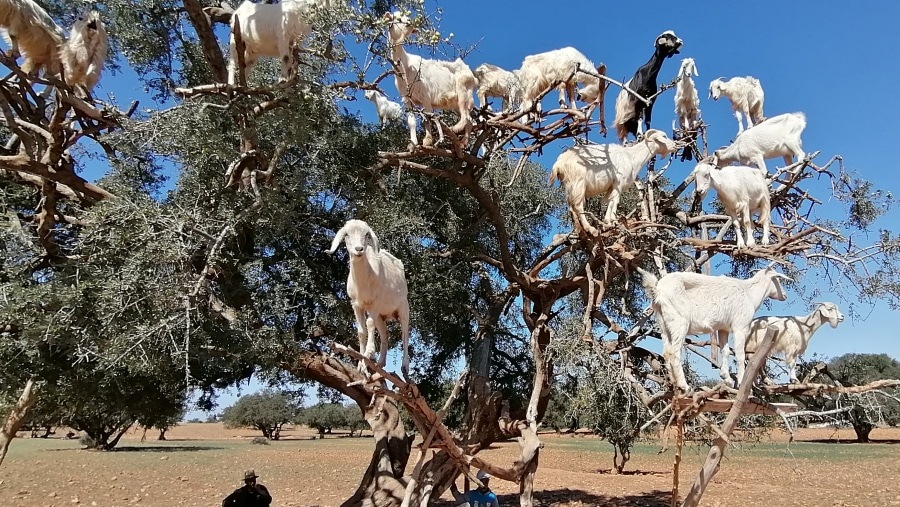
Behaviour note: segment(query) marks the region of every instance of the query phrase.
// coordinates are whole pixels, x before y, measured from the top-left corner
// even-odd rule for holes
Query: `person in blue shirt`
[[[460,493],[454,481],[451,485],[451,492],[459,505],[462,506],[474,507],[476,504],[480,507],[500,507],[496,494],[491,491],[489,487],[489,481],[491,477],[489,474],[483,471],[479,471],[476,476],[483,484],[483,486],[465,493]]]

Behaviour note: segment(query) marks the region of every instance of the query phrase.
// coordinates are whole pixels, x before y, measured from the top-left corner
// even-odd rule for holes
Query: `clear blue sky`
[[[896,169],[892,165],[900,106],[896,85],[900,78],[900,66],[893,37],[900,14],[900,2],[776,1],[711,2],[682,3],[674,2],[577,2],[548,9],[546,1],[480,1],[456,0],[439,3],[443,10],[442,34],[455,33],[454,41],[463,46],[478,42],[478,48],[465,60],[472,68],[485,61],[511,70],[519,67],[525,55],[570,46],[576,47],[595,63],[606,62],[611,78],[626,79],[650,57],[656,35],[671,28],[685,41],[680,54],[664,63],[659,82],[668,82],[676,75],[681,57],[694,57],[700,74],[695,80],[700,91],[703,119],[710,124],[709,139],[711,147],[726,145],[734,135],[737,127],[727,102],[706,100],[708,81],[720,76],[752,75],[760,79],[766,92],[765,111],[767,116],[802,110],[809,121],[803,137],[805,151],[821,150],[820,164],[836,153],[844,156],[846,165],[881,188],[898,191]],[[884,352],[900,358],[900,341],[895,333],[900,327],[900,318],[883,304],[876,305],[865,321],[848,319],[838,330],[823,328],[812,342],[809,350],[832,357],[847,352]],[[105,75],[97,91],[101,96],[112,91],[123,108],[133,98],[144,98],[141,107],[151,107],[133,73],[126,71],[116,76]],[[673,116],[673,94],[671,90],[659,98],[654,109],[654,126],[669,133]],[[802,304],[775,303],[770,310],[761,309],[760,314],[801,314],[807,310]],[[357,101],[345,104],[351,110],[359,110],[365,119],[375,121],[374,107],[358,93]],[[893,209],[872,228],[900,229],[897,211]],[[560,142],[544,152],[541,162],[548,166],[567,142]],[[616,87],[607,94],[607,122],[611,127]],[[674,179],[685,176],[693,165],[675,165],[668,175]],[[396,101],[398,97],[391,78],[381,86]],[[828,201],[828,194],[819,193],[827,208],[840,213],[839,204]],[[368,77],[373,80],[383,69],[372,68]],[[223,407],[231,403],[227,396],[221,400]],[[590,139],[604,142],[596,133]],[[429,1],[431,11],[438,4]],[[99,174],[96,167],[89,174]]]

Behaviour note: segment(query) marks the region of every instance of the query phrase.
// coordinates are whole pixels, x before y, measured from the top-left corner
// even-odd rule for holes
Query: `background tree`
[[[320,440],[324,438],[325,434],[330,434],[335,429],[348,427],[347,411],[344,406],[339,403],[318,403],[318,404],[302,409],[294,420],[295,424],[302,424],[318,431]]]
[[[829,394],[823,397],[799,399],[808,409],[820,412],[832,413],[827,419],[849,425],[854,429],[858,442],[869,442],[870,432],[878,426],[900,424],[900,389],[890,387],[861,393],[843,394]],[[900,379],[900,362],[886,354],[863,354],[849,353],[827,361],[814,357],[811,361],[805,362],[800,370],[805,380],[846,387],[863,385],[882,379]]]
[[[231,406],[224,409],[220,418],[226,428],[238,428],[245,427],[257,429],[269,440],[278,440],[283,425],[294,420],[300,409],[300,403],[293,397],[287,393],[271,390],[267,390],[259,393],[243,395]]]

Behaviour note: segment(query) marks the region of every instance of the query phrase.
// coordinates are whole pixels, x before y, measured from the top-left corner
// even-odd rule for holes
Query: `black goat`
[[[648,62],[639,68],[634,75],[626,84],[628,88],[645,98],[649,98],[658,92],[657,77],[664,60],[678,53],[683,41],[675,35],[673,31],[669,30],[658,36],[655,42],[655,52]],[[650,100],[650,106],[640,101],[627,91],[623,89],[619,93],[616,100],[615,108],[616,114],[614,123],[619,141],[623,143],[629,133],[637,137],[642,118],[644,123],[644,130],[649,130],[651,121],[652,109],[655,98]]]

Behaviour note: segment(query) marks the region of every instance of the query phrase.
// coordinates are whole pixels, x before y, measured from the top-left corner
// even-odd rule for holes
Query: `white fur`
[[[537,114],[541,114],[541,104],[537,99],[555,85],[559,91],[559,103],[561,107],[566,107],[566,97],[572,109],[576,108],[576,84],[580,83],[586,86],[579,92],[586,101],[592,102],[598,100],[600,87],[599,79],[580,72],[576,72],[576,67],[589,71],[596,71],[595,65],[580,52],[571,46],[525,57],[519,72],[519,77],[523,87],[522,110],[530,110],[534,107]],[[597,86],[593,88],[587,88],[592,84]]]
[[[661,131],[650,129],[642,140],[630,146],[625,146],[614,144],[592,145],[578,145],[567,149],[558,157],[552,168],[549,181],[551,185],[558,179],[565,188],[568,202],[576,231],[580,232],[586,230],[593,235],[598,235],[598,230],[591,225],[585,216],[584,207],[585,198],[597,195],[608,194],[609,203],[603,221],[608,224],[614,222],[621,194],[632,186],[641,168],[657,155],[663,156],[676,151],[675,143]]]
[[[719,167],[734,162],[738,162],[745,165],[753,164],[763,171],[768,171],[764,160],[783,156],[786,165],[793,163],[792,156],[797,156],[800,161],[804,157],[801,135],[807,124],[804,113],[796,112],[775,116],[739,134],[732,145],[715,151],[714,156]]]
[[[765,335],[767,327],[773,327],[777,330],[769,356],[779,353],[783,353],[789,369],[790,381],[797,381],[796,364],[798,357],[804,354],[813,335],[823,324],[828,323],[835,329],[844,318],[836,304],[828,302],[818,303],[817,308],[810,314],[802,316],[767,316],[754,319],[751,324],[750,332],[745,345],[745,351],[749,354],[754,354]]]
[[[492,109],[486,100],[488,96],[502,99],[502,111],[506,111],[513,107],[521,101],[522,88],[518,76],[518,71],[511,72],[494,65],[484,63],[474,70],[474,74],[478,82],[477,95],[479,99],[479,107],[486,107]]]
[[[691,391],[685,380],[681,359],[681,353],[686,336],[717,332],[720,344],[725,344],[720,367],[723,378],[728,378],[728,354],[727,339],[729,332],[734,335],[735,353],[738,366],[738,385],[742,381],[744,374],[745,345],[754,314],[766,298],[785,302],[786,296],[778,279],[791,280],[770,266],[757,272],[750,278],[745,280],[722,276],[712,276],[689,272],[668,273],[658,279],[652,274],[640,269],[644,286],[652,299],[652,307],[663,338],[663,352],[673,384],[684,392]]]
[[[357,323],[360,352],[370,358],[375,351],[374,334],[376,326],[382,343],[378,362],[379,366],[385,366],[388,347],[388,337],[386,320],[394,319],[399,321],[401,327],[403,346],[403,357],[402,370],[404,375],[408,375],[409,359],[408,347],[409,329],[409,314],[408,291],[403,262],[381,248],[378,238],[366,222],[354,219],[349,221],[337,232],[327,253],[333,253],[344,239],[349,256],[350,271],[347,282],[347,292],[351,300]],[[360,368],[364,368],[362,362]]]
[[[62,69],[59,50],[64,38],[63,31],[40,5],[31,0],[0,0],[0,26],[5,40],[10,46],[13,57],[23,56],[22,70],[30,74],[37,74],[42,70],[51,75],[59,75]]]
[[[235,20],[239,21],[241,38],[245,46],[244,62],[245,66],[245,75],[248,76],[261,56],[278,57],[281,61],[281,82],[290,80],[296,71],[293,50],[305,41],[312,32],[310,17],[315,8],[330,9],[336,0],[285,0],[277,4],[259,4],[246,0],[237,7],[232,15],[231,27],[234,32]],[[229,84],[236,85],[238,72],[238,57],[235,38],[233,32],[230,38]]]
[[[69,37],[63,45],[61,50],[61,54],[66,83],[72,86],[83,86],[89,93],[99,81],[104,64],[108,54],[108,38],[105,26],[96,11],[80,14],[71,29]]]
[[[730,100],[735,117],[739,125],[739,134],[744,130],[742,114],[747,118],[747,128],[760,123],[765,119],[763,114],[764,98],[764,93],[759,80],[750,76],[745,77],[736,77],[727,81],[717,78],[710,83],[709,92],[709,99],[718,100],[723,94]]]
[[[402,112],[402,107],[399,103],[391,101],[381,93],[376,90],[366,90],[364,93],[365,98],[371,101],[375,104],[377,113],[382,124],[387,123],[388,120],[401,118]]]
[[[456,110],[461,118],[452,128],[456,133],[463,132],[463,138],[467,139],[472,127],[469,118],[469,113],[474,107],[473,94],[478,82],[470,68],[459,58],[452,62],[422,58],[421,56],[407,53],[403,47],[403,43],[415,30],[407,16],[395,12],[384,15],[389,24],[388,39],[392,53],[392,58],[395,68],[395,85],[407,108],[411,109],[415,106],[420,106],[426,112],[430,113],[436,109]],[[413,145],[418,144],[416,133],[416,117],[411,111],[406,117]],[[433,138],[427,121],[425,125],[426,135],[423,144],[430,145]],[[443,139],[443,131],[438,126],[439,142]]]
[[[754,168],[742,166],[729,166],[719,169],[705,160],[697,164],[692,174],[695,176],[696,192],[704,200],[710,187],[715,188],[727,214],[730,216],[735,229],[737,246],[741,248],[755,244],[751,214],[755,212],[759,213],[759,220],[762,225],[763,232],[761,244],[769,245],[770,211],[770,197],[768,183],[763,172]],[[741,232],[741,225],[746,233],[746,243]]]
[[[681,79],[677,82],[675,97],[675,112],[678,117],[679,127],[686,131],[691,131],[696,129],[696,124],[700,116],[699,104],[700,104],[698,93],[694,82],[692,76],[700,76],[693,58],[683,58],[679,72]]]

